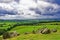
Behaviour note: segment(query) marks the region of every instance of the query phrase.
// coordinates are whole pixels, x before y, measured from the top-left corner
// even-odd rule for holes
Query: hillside
[[[40,22],[36,24],[31,24],[30,22],[29,25],[25,23],[25,24],[21,25],[21,23],[19,25],[16,25],[17,22],[14,23],[14,22],[8,22],[7,23],[5,22],[5,24],[7,28],[5,28],[4,26],[0,28],[0,29],[2,28],[3,29],[5,28],[6,29],[6,31],[12,32],[15,31],[21,35],[12,38],[10,38],[6,40],[60,40],[59,36],[60,37],[60,34],[59,34],[60,33],[60,27],[59,26],[60,26],[60,22],[47,22],[47,23],[40,23]],[[51,32],[51,34],[41,34],[41,33],[36,33],[36,34],[34,34],[32,33],[33,30],[37,31],[39,29],[46,27],[49,28],[51,31],[52,29],[57,29],[57,32],[56,33]],[[29,32],[29,34],[25,34],[26,32]],[[13,25],[15,25],[14,27]],[[6,25],[9,25],[9,26]],[[1,25],[1,24],[0,24]],[[10,27],[9,27],[10,26]],[[9,29],[8,29],[9,28]]]

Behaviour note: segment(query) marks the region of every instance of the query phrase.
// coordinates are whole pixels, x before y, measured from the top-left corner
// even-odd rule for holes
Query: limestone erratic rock
[[[43,34],[49,34],[51,32],[50,29],[46,28],[42,28],[42,30],[41,28],[39,32]]]
[[[3,39],[12,38],[13,37],[21,35],[19,34],[15,31],[13,32],[5,32],[3,35]]]

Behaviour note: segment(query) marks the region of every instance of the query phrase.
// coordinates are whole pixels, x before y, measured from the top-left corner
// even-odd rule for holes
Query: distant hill
[[[6,20],[0,19],[0,22],[46,22],[57,21],[57,22],[60,21],[60,18],[56,18],[58,19],[32,19],[20,20],[15,19],[13,20]]]

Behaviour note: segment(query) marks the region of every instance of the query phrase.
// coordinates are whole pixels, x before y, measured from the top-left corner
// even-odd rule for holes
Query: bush
[[[0,29],[0,35],[1,35],[7,31],[4,29]]]
[[[3,32],[3,39],[11,38],[10,37],[10,33],[9,32],[5,32],[4,34]]]

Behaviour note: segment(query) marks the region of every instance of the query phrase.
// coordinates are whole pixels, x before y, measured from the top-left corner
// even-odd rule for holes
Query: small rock
[[[52,29],[52,32],[57,32],[57,29]]]

